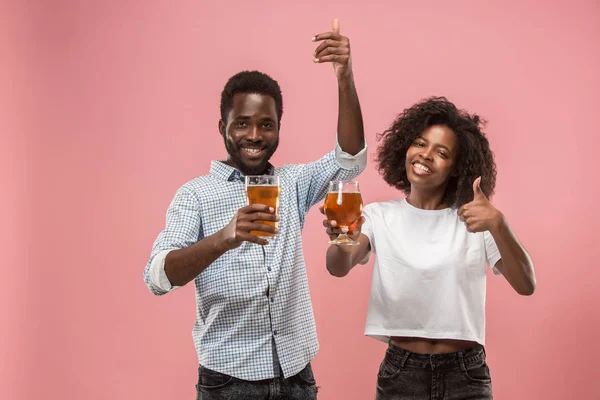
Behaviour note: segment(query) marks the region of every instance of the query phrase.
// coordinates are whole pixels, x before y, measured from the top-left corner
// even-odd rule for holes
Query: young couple
[[[310,362],[319,350],[300,237],[308,210],[325,198],[330,180],[352,180],[366,167],[367,156],[361,111],[352,73],[350,45],[335,20],[332,30],[312,37],[318,45],[313,56],[315,63],[332,63],[338,83],[339,101],[337,136],[334,149],[316,162],[276,167],[268,162],[278,146],[283,108],[281,90],[276,81],[259,71],[241,72],[229,79],[222,93],[218,128],[228,154],[225,161],[212,161],[209,174],[191,180],[178,190],[167,211],[165,227],[156,240],[144,272],[144,281],[155,295],[163,295],[194,280],[196,295],[196,321],[192,333],[199,361],[197,399],[316,399],[317,389]],[[495,185],[496,166],[479,117],[460,110],[444,98],[430,98],[402,111],[388,130],[381,134],[377,155],[378,167],[385,181],[407,196],[365,206],[362,218],[350,227],[349,235],[361,242],[356,246],[329,246],[325,263],[331,275],[343,277],[374,253],[375,265],[365,334],[390,343],[377,377],[377,399],[492,399],[491,381],[484,352],[486,265],[505,278],[520,295],[531,295],[536,287],[531,259],[500,212],[489,201]],[[281,186],[279,211],[261,204],[247,205],[244,179],[246,175],[278,174]],[[325,220],[326,234],[333,238],[341,231],[334,221]],[[249,232],[258,230],[277,234],[270,242]],[[279,221],[278,229],[258,221]]]

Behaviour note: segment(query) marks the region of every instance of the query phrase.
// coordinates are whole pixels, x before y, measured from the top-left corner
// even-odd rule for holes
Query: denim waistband
[[[484,348],[480,345],[473,348],[449,353],[435,354],[426,354],[416,353],[402,349],[390,343],[386,352],[386,357],[394,363],[402,368],[409,367],[413,368],[437,370],[454,369],[460,368],[467,369],[473,366],[480,366],[486,357]]]

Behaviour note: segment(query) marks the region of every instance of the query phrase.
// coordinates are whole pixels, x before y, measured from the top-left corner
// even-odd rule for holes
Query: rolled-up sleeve
[[[167,211],[166,216],[165,228],[158,236],[155,242],[149,259],[144,270],[144,281],[151,292],[157,295],[162,295],[178,288],[180,286],[172,286],[165,272],[165,261],[167,256],[170,251],[187,247],[192,245],[202,238],[202,225],[199,210],[199,203],[197,199],[183,187],[178,190]]]
[[[367,164],[367,146],[365,141],[365,146],[356,155],[352,155],[343,151],[339,144],[340,143],[336,143],[335,152],[335,158],[339,165],[343,168],[349,170],[359,169],[362,173]]]

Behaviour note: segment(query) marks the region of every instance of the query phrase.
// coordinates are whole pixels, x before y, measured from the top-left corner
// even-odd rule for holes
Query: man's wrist
[[[223,254],[228,251],[232,249],[233,247],[229,242],[223,230],[221,230],[214,234],[214,242],[213,247],[218,253]]]

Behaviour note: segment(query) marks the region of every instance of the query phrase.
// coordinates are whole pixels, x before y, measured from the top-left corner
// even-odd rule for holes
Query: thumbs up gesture
[[[351,77],[351,63],[350,44],[348,38],[340,34],[339,20],[337,18],[332,21],[332,31],[323,33],[316,35],[311,39],[315,42],[321,42],[312,55],[314,63],[322,63],[329,62],[333,63],[334,70],[338,80]]]
[[[468,231],[473,233],[493,230],[499,227],[503,220],[503,214],[492,205],[480,188],[481,177],[479,177],[473,182],[474,200],[464,205],[458,211],[459,218],[465,223]]]

